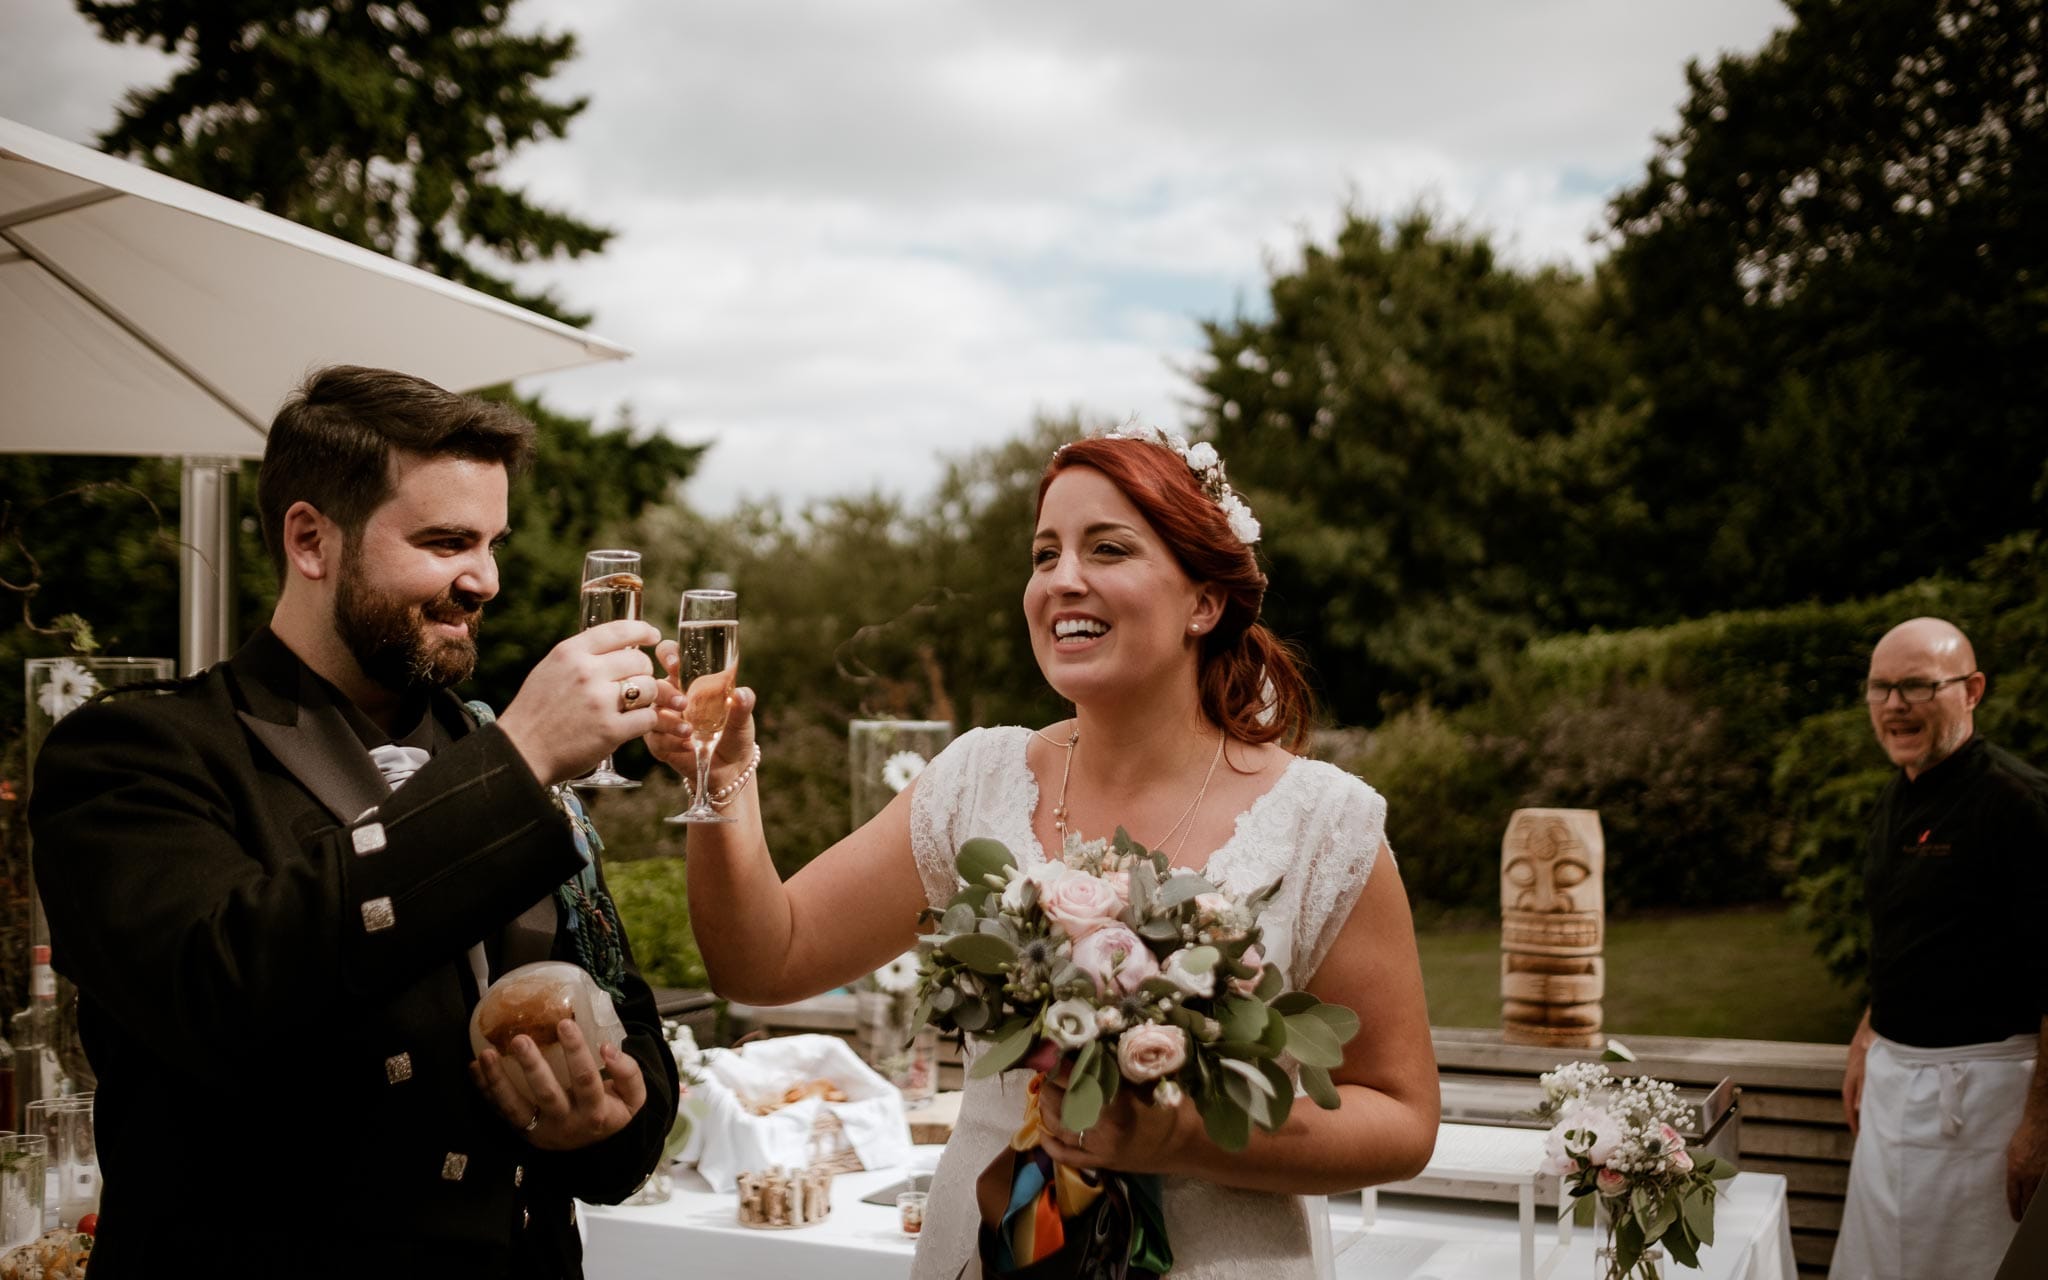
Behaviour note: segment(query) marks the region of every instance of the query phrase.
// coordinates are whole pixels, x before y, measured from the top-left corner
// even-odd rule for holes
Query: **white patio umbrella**
[[[507,382],[517,377],[629,355],[616,344],[172,178],[0,118],[0,451],[184,457],[181,664],[189,671],[226,655],[228,603],[224,570],[231,539],[231,486],[224,480],[234,460],[261,456],[266,427],[285,394],[315,366],[349,363],[395,368],[460,391]]]

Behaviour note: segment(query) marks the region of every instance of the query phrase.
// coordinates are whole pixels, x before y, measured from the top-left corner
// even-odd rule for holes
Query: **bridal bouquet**
[[[1068,1072],[1060,1127],[1084,1133],[1123,1089],[1159,1106],[1192,1101],[1210,1138],[1226,1150],[1242,1150],[1254,1125],[1271,1132],[1286,1123],[1296,1086],[1279,1059],[1294,1059],[1303,1091],[1325,1109],[1340,1103],[1330,1075],[1360,1024],[1354,1012],[1287,988],[1281,969],[1264,961],[1259,918],[1280,882],[1239,896],[1139,845],[1119,830],[1114,840],[1068,839],[1061,860],[1023,869],[997,840],[971,839],[955,859],[963,886],[944,910],[924,913],[934,929],[920,941],[919,1020],[962,1035],[981,1049],[969,1075],[980,1079],[1020,1065]],[[1131,1220],[1128,1258],[1105,1260],[1112,1275],[1162,1274],[1171,1263],[1158,1208],[1158,1179],[1119,1174],[1102,1179],[1053,1165],[1036,1146],[1036,1089],[1014,1148],[1009,1212],[984,1240],[984,1257],[998,1274],[1015,1274],[1058,1253],[1069,1239],[1101,1241],[1100,1229],[1066,1230],[1101,1201]]]
[[[1678,1102],[1674,1085],[1647,1077],[1613,1078],[1602,1062],[1565,1064],[1540,1077],[1546,1099],[1541,1112],[1556,1121],[1547,1138],[1545,1172],[1562,1177],[1571,1195],[1587,1205],[1598,1203],[1607,1221],[1607,1243],[1600,1251],[1603,1280],[1658,1274],[1650,1265],[1660,1244],[1681,1265],[1699,1268],[1698,1249],[1713,1242],[1713,1207],[1719,1184],[1737,1172],[1728,1162],[1690,1152],[1678,1128],[1691,1118],[1691,1109]]]

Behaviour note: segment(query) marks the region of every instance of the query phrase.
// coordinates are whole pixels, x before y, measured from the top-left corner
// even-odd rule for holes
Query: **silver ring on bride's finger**
[[[541,1119],[541,1112],[537,1107],[529,1120],[523,1127],[525,1132],[533,1132],[538,1126]]]
[[[620,681],[619,696],[619,709],[623,714],[636,708],[642,696],[642,692],[636,677]]]

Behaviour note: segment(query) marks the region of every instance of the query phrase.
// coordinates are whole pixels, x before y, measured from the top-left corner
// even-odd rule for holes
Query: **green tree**
[[[1655,403],[1635,483],[1659,519],[1649,534],[1650,591],[1685,614],[1816,597],[1844,599],[1936,572],[1960,573],[1992,541],[2041,522],[2048,391],[2048,57],[2042,0],[1787,0],[1793,22],[1756,52],[1691,66],[1677,130],[1659,140],[1642,180],[1612,203],[1611,314]]]
[[[1485,236],[1440,226],[1420,210],[1391,225],[1349,214],[1331,246],[1307,244],[1299,268],[1275,273],[1269,284],[1270,315],[1207,324],[1208,362],[1194,374],[1204,432],[1215,439],[1264,523],[1271,578],[1267,619],[1308,647],[1334,711],[1349,723],[1377,720],[1383,705],[1419,694],[1460,701],[1484,688],[1483,660],[1537,634],[1628,615],[1627,567],[1612,560],[1613,542],[1645,520],[1626,481],[1639,416],[1614,344],[1590,322],[1592,286],[1553,268],[1523,273],[1499,261]]]
[[[573,35],[523,34],[506,29],[512,0],[404,0],[394,3],[251,0],[78,0],[78,9],[110,40],[154,45],[189,60],[166,85],[131,92],[101,146],[162,171],[557,318],[584,324],[549,292],[528,292],[479,262],[480,254],[514,264],[601,250],[612,232],[542,206],[501,183],[500,168],[520,147],[545,137],[562,137],[587,100],[551,101],[537,89],[576,50]]]

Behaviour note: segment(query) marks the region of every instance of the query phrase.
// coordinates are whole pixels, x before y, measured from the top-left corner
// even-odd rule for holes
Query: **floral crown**
[[[1206,442],[1191,443],[1182,436],[1151,426],[1123,425],[1097,438],[1136,440],[1169,449],[1187,465],[1207,498],[1221,510],[1233,535],[1245,546],[1255,545],[1261,537],[1261,526],[1249,508],[1228,483],[1223,462],[1214,446]]]

